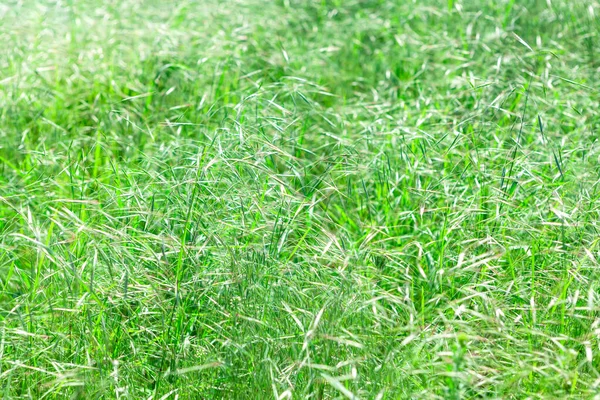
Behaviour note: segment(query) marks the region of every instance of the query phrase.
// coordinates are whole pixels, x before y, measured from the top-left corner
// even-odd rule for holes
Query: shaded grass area
[[[592,1],[398,2],[383,1],[175,2],[139,1],[61,2],[13,1],[0,7],[0,193],[0,384],[3,398],[380,398],[593,398],[598,386],[598,156],[598,3]]]

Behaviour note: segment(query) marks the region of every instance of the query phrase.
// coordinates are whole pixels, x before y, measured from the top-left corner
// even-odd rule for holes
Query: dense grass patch
[[[366,399],[593,398],[600,386],[599,159],[599,3],[591,1],[394,1],[372,0],[326,1],[92,1],[10,0],[0,6],[0,244],[0,389],[2,398],[303,399],[361,398]]]

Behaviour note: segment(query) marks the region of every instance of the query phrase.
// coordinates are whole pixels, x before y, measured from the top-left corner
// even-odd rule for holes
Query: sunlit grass
[[[600,384],[599,362],[598,167],[599,3],[592,1],[274,1],[186,2],[13,0],[0,6],[0,397],[5,398],[231,399],[594,398]]]

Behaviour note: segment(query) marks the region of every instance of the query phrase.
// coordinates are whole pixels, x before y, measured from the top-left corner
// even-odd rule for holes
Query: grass
[[[154,0],[93,1],[11,0],[0,5],[0,264],[0,397],[8,399],[335,399],[373,399],[594,398],[600,391],[599,141],[600,5],[595,1],[481,1],[283,0],[264,3],[256,0],[159,2]]]

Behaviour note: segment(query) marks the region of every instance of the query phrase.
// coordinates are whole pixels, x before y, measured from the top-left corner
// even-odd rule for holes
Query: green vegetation
[[[600,389],[600,251],[598,229],[600,214],[600,108],[600,4],[594,0],[446,0],[402,1],[367,0],[191,1],[125,0],[9,0],[0,5],[0,391],[2,399],[375,399],[592,398]]]

